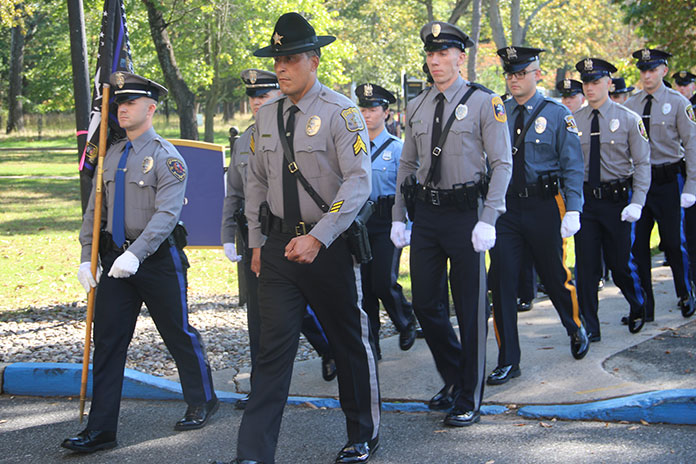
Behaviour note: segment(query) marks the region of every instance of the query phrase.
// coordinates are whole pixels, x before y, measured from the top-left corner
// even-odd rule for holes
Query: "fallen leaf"
[[[630,431],[639,429],[640,427],[636,425],[632,426],[627,429]]]
[[[621,424],[627,424],[630,422],[623,420],[618,422]]]
[[[489,460],[488,462],[487,460],[485,464],[494,464],[495,462],[495,460]]]
[[[649,426],[650,424],[646,421],[643,419],[642,420],[641,418],[640,423],[645,426]]]
[[[5,419],[1,420],[0,419],[0,424],[2,424],[8,422],[8,420],[3,420]]]
[[[314,404],[310,402],[305,402],[304,405],[305,406],[311,409],[318,409],[318,407]]]
[[[552,426],[553,425],[543,422],[541,422],[538,424],[542,427],[547,428],[551,428]]]
[[[515,404],[509,404],[508,407],[509,409],[513,409],[517,408],[517,405]]]
[[[525,426],[528,424],[524,423],[515,423],[517,424],[512,424],[517,427]]]
[[[538,349],[542,350],[552,350],[555,348],[553,347],[542,347]]]
[[[670,350],[666,350],[665,353],[666,354],[671,354],[671,351]]]
[[[435,430],[434,433],[443,433],[447,432],[447,430]]]
[[[618,372],[619,370],[619,368],[615,368],[617,367],[613,368],[614,373],[615,372]]]
[[[551,419],[551,422],[556,422],[557,420],[555,417]]]

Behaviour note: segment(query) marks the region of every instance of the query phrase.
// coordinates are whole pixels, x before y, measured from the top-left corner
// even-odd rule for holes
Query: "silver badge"
[[[317,134],[320,129],[321,125],[321,120],[319,116],[313,115],[308,121],[306,127],[306,134],[309,136],[313,136]]]
[[[547,126],[547,121],[545,117],[541,116],[535,120],[535,121],[534,125],[536,133],[540,134],[544,132]]]
[[[119,89],[122,89],[125,84],[125,75],[121,72],[117,72],[115,76],[116,85],[117,85]]]
[[[672,108],[671,104],[669,103],[665,103],[662,107],[662,113],[665,115],[669,114]]]
[[[641,52],[641,60],[646,61],[650,60],[651,58],[651,54],[649,49],[642,49]]]
[[[517,57],[517,52],[515,48],[513,47],[508,47],[506,50],[508,62],[510,60],[516,59]]]
[[[365,84],[364,89],[364,96],[367,97],[372,97],[373,95],[373,89],[372,85],[368,83],[369,84]]]
[[[571,89],[572,85],[570,79],[564,79],[563,83],[564,89]]]
[[[256,70],[250,70],[249,73],[249,80],[251,84],[255,84],[257,80],[258,75]]]
[[[439,23],[435,23],[434,25],[433,23],[431,30],[432,34],[434,37],[438,37],[441,31],[441,26]]]
[[[153,158],[150,156],[148,156],[143,159],[142,168],[143,175],[147,173],[153,168],[154,162]]]
[[[392,152],[390,151],[384,151],[382,155],[382,159],[385,161],[390,161],[392,158]]]
[[[457,120],[461,120],[465,118],[466,117],[468,113],[468,109],[467,105],[461,104],[456,107],[455,112],[455,116]]]
[[[620,126],[620,121],[617,119],[612,119],[610,122],[609,127],[611,132],[615,132]]]
[[[591,59],[588,58],[584,60],[584,69],[585,71],[589,71],[593,70],[593,63]]]

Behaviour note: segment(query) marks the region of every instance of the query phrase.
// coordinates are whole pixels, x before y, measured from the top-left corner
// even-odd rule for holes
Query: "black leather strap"
[[[521,132],[515,139],[512,149],[513,156],[519,149],[521,142],[523,141],[526,134],[531,125],[544,107],[545,107],[548,102],[547,100],[543,100],[542,102],[535,110],[531,115]]]
[[[371,162],[374,162],[375,160],[394,140],[393,138],[389,137],[389,139],[384,143],[372,154],[371,158]]]

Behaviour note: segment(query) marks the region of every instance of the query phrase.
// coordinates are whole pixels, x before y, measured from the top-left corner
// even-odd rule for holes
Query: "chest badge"
[[[390,161],[392,158],[392,152],[390,151],[385,151],[382,155],[382,159],[385,161]]]
[[[665,115],[669,114],[672,108],[671,104],[669,103],[665,103],[662,107],[662,113]]]
[[[150,156],[148,156],[143,159],[142,166],[142,170],[143,174],[147,174],[153,168],[154,162],[153,158]]]
[[[546,129],[547,125],[547,121],[545,117],[541,116],[535,120],[534,126],[536,133],[540,134],[544,132]]]
[[[319,116],[313,115],[308,121],[306,127],[306,133],[308,136],[312,136],[316,135],[319,131],[321,126],[321,120]]]
[[[611,132],[615,132],[620,126],[620,121],[617,119],[612,119],[610,122],[609,127]]]
[[[465,118],[467,116],[468,112],[468,106],[463,104],[461,104],[456,107],[455,112],[455,116],[457,120],[461,120]]]

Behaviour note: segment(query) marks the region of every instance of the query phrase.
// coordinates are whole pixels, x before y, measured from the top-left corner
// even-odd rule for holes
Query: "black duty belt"
[[[126,239],[121,247],[117,246],[113,240],[112,234],[106,231],[102,230],[101,232],[99,245],[100,251],[104,252],[113,251],[121,253],[125,252],[129,247],[136,239]]]
[[[539,181],[535,183],[527,184],[522,190],[514,191],[511,186],[506,195],[507,198],[524,198],[537,197],[549,198],[555,196],[560,191],[560,179],[554,174],[547,174],[539,176]]]
[[[276,216],[271,215],[270,220],[270,230],[278,232],[285,234],[291,234],[296,236],[307,235],[316,224],[312,224],[303,222],[300,222],[296,224],[290,224],[282,219]]]
[[[433,206],[442,207],[454,206],[460,209],[469,210],[478,208],[478,201],[482,196],[482,187],[480,183],[471,182],[466,184],[458,184],[461,188],[445,189],[433,189],[420,185],[416,186],[415,198],[419,201]]]
[[[619,179],[609,182],[602,183],[598,186],[592,188],[586,181],[583,185],[583,192],[586,197],[592,197],[599,200],[611,200],[615,201],[628,199],[629,194],[632,186],[632,178],[626,179]]]
[[[673,182],[678,174],[684,175],[686,171],[685,161],[683,159],[675,163],[667,163],[659,165],[651,165],[652,182],[659,184],[663,184]]]

